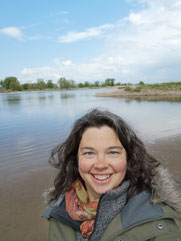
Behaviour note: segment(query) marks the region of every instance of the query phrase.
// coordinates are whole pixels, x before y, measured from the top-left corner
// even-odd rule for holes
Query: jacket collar
[[[176,211],[166,205],[163,209],[163,205],[155,204],[152,203],[151,198],[151,193],[144,191],[132,197],[124,207],[120,215],[121,215],[121,220],[123,228],[126,229],[137,224],[146,222],[162,218],[165,214],[168,217],[175,218],[179,218],[180,216],[176,214]],[[58,206],[56,205],[57,201],[53,201],[48,207],[43,214],[44,219],[45,218],[54,218],[59,220],[67,224],[76,230],[80,231],[80,226],[82,222],[74,220],[73,221],[67,213],[65,207],[65,199],[63,195],[61,195],[61,203],[59,198],[58,202]]]
[[[160,205],[151,203],[151,194],[148,192],[144,191],[139,194],[132,197],[124,207],[121,214],[122,225],[124,229],[126,229],[139,223],[145,222],[150,220],[154,220],[162,217],[163,215],[163,211]]]

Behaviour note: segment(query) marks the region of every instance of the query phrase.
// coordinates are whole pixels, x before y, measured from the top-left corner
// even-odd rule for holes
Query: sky
[[[127,83],[137,83],[140,81],[147,83],[151,83],[181,81],[181,0],[65,0],[2,0],[0,4],[0,81],[9,76],[16,76],[21,83],[28,83],[35,82],[38,78],[42,78],[46,81],[50,79],[56,83],[59,78],[62,77],[75,80],[77,83],[87,81],[92,82],[99,81],[103,81],[107,78],[115,78],[116,82]]]

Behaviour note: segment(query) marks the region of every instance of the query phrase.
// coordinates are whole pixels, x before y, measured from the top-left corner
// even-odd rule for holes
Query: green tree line
[[[0,89],[1,91],[5,90],[10,91],[39,90],[52,89],[59,89],[63,90],[64,89],[83,88],[91,88],[106,87],[111,86],[109,87],[116,85],[120,85],[120,83],[115,84],[115,79],[113,78],[107,78],[104,82],[96,81],[92,83],[91,83],[88,81],[77,83],[73,80],[71,79],[69,80],[64,77],[61,77],[56,84],[52,80],[44,81],[44,79],[36,79],[38,80],[34,83],[27,83],[21,84],[17,78],[13,76],[9,76],[11,77],[6,77],[5,79],[0,81]]]

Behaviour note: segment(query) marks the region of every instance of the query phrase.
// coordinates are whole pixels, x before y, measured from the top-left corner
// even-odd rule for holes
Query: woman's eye
[[[95,154],[92,152],[86,152],[85,155],[89,156],[93,156]]]
[[[114,155],[118,154],[118,152],[112,151],[109,152],[110,155]]]

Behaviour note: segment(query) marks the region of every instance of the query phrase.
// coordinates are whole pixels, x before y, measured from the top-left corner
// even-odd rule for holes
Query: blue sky
[[[28,82],[34,82],[37,78],[50,79],[56,82],[61,77],[65,77],[68,79],[73,79],[77,82],[89,81],[93,82],[97,80],[102,81],[109,77],[117,79],[115,81],[136,83],[142,80],[147,83],[174,81],[181,81],[180,75],[181,65],[181,0],[79,0],[54,0],[50,1],[46,0],[8,0],[1,1],[0,14],[0,80],[8,76],[17,76],[21,83]]]

